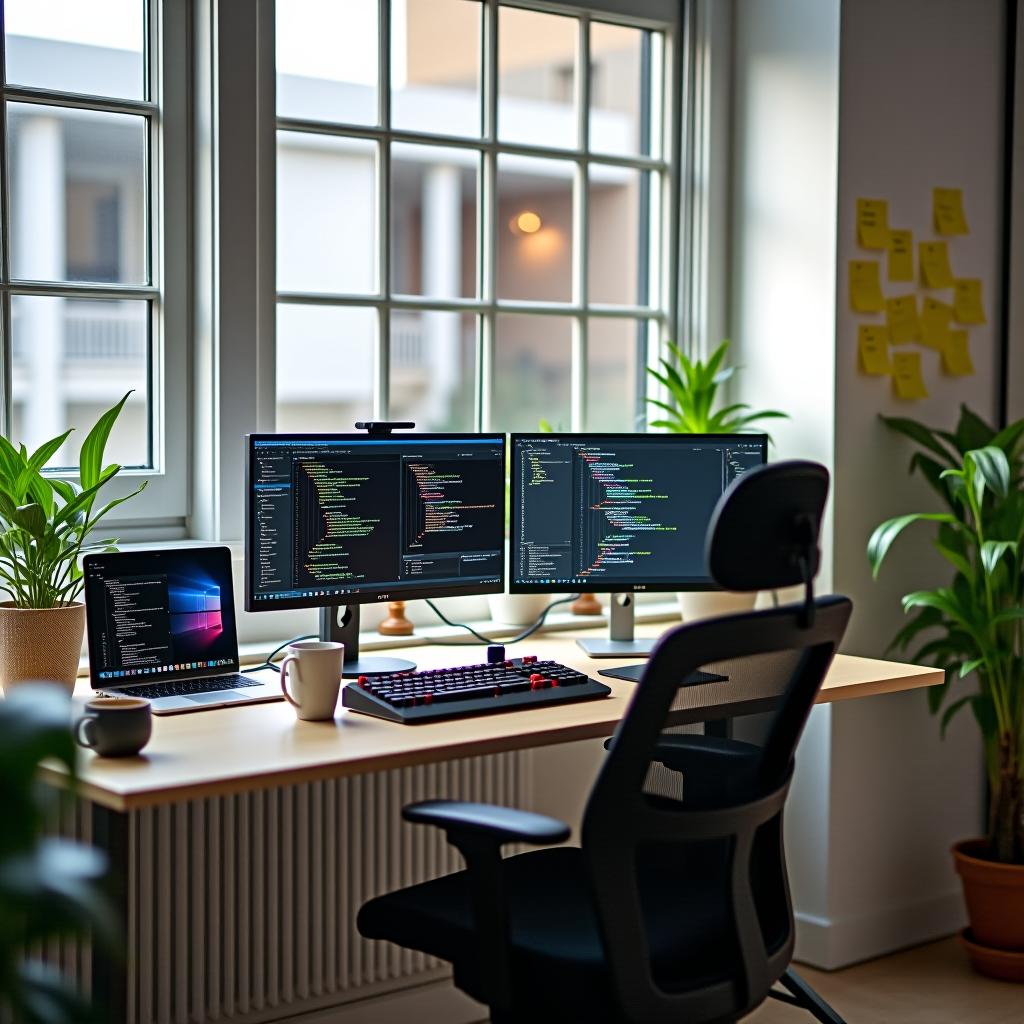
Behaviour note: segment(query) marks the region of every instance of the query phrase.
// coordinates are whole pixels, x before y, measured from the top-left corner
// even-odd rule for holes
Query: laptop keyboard
[[[260,683],[240,674],[231,674],[212,678],[172,681],[125,687],[118,687],[116,693],[125,695],[149,698],[177,696],[187,696],[192,694],[260,686]]]

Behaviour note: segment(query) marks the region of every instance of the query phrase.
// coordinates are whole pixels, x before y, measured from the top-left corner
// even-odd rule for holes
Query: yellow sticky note
[[[872,249],[887,249],[889,239],[888,216],[888,204],[886,200],[857,198],[857,220],[858,242],[863,248]]]
[[[911,230],[898,230],[894,229],[889,231],[888,248],[888,281],[914,281],[913,254],[913,235]]]
[[[925,285],[930,288],[946,288],[953,287],[954,280],[950,264],[947,243],[943,242],[921,242],[919,246],[919,260]]]
[[[950,332],[950,325],[953,315],[953,307],[946,303],[930,297],[924,297],[920,319],[921,325],[921,340],[925,346],[941,352],[945,349]]]
[[[897,297],[885,298],[887,326],[892,344],[905,344],[919,340],[921,336],[921,326],[918,310],[916,296],[911,294]]]
[[[986,320],[982,299],[982,283],[980,279],[957,279],[954,285],[954,313],[956,321],[963,324],[985,324]]]
[[[849,277],[850,299],[852,309],[857,312],[881,312],[884,308],[884,300],[880,282],[879,263],[874,261],[851,261],[849,265]]]
[[[858,330],[858,346],[861,369],[868,375],[889,375],[892,369],[889,358],[888,343],[888,331],[884,326],[860,324]]]
[[[933,191],[933,206],[935,230],[942,235],[968,234],[969,230],[964,213],[963,205],[962,190],[958,188],[943,188],[935,187]]]
[[[895,394],[900,398],[907,399],[928,398],[928,393],[921,373],[921,357],[919,352],[902,351],[893,353],[892,357],[893,367],[893,385]]]
[[[968,345],[968,332],[964,330],[950,331],[945,347],[942,351],[942,365],[945,372],[950,375],[959,376],[971,375],[975,373]]]

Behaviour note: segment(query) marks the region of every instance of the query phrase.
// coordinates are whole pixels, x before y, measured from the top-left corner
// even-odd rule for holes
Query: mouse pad
[[[646,663],[617,668],[601,669],[598,674],[604,676],[638,683],[647,667]],[[680,685],[687,686],[728,681],[728,677],[722,675],[700,671],[695,671],[684,679]]]

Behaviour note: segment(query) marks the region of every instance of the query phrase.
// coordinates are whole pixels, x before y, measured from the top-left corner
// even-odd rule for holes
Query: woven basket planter
[[[85,627],[85,607],[83,603],[48,609],[22,609],[0,602],[0,686],[5,692],[22,682],[45,680],[60,683],[70,692],[74,689],[79,663]]]

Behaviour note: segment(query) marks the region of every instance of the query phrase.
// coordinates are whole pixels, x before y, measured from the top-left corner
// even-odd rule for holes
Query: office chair
[[[840,1018],[789,969],[795,937],[782,840],[782,814],[792,775],[793,753],[814,700],[849,619],[852,604],[845,597],[813,597],[812,581],[818,565],[817,538],[828,485],[827,471],[814,463],[789,462],[748,471],[725,492],[712,518],[706,551],[716,579],[724,586],[748,590],[805,584],[803,603],[680,626],[665,634],[654,650],[587,800],[580,845],[501,857],[503,844],[554,845],[569,839],[570,827],[547,816],[487,805],[438,800],[408,805],[405,820],[440,827],[466,860],[466,870],[376,898],[363,906],[356,922],[364,937],[394,942],[452,962],[455,986],[488,1006],[495,1024],[554,1021],[696,1024],[736,1021],[771,994],[809,1010],[819,1021],[841,1024]],[[784,655],[790,669],[764,742],[757,745],[716,737],[672,735],[663,730],[684,678],[703,665]],[[683,772],[682,800],[653,795],[644,787],[652,764]],[[790,991],[775,993],[777,981]]]

